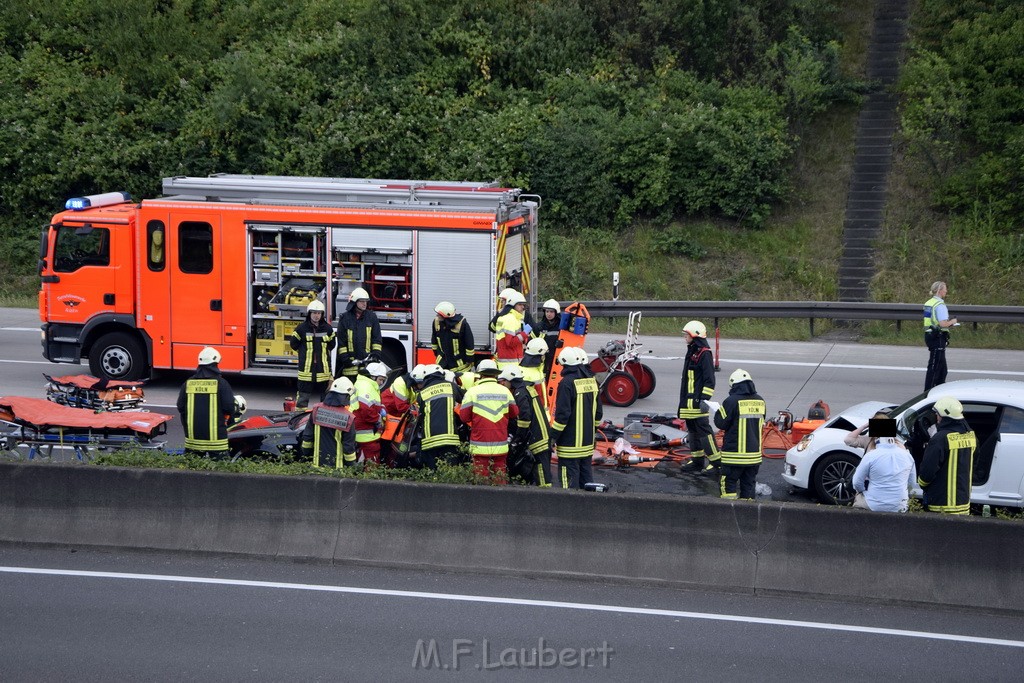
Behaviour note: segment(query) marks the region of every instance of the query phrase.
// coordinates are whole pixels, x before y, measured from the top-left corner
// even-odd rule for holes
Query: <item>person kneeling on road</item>
[[[342,377],[335,380],[324,400],[313,407],[301,438],[301,451],[303,456],[311,456],[315,467],[340,468],[347,466],[354,466],[356,462],[356,445],[355,418],[350,408],[351,398],[355,390],[353,383],[348,378]]]
[[[762,461],[762,446],[763,428],[766,411],[764,399],[757,394],[752,378],[745,370],[738,369],[729,377],[730,387],[729,395],[715,414],[715,425],[725,431],[721,453],[721,498],[754,500],[756,491],[756,476]]]
[[[896,421],[886,416],[870,419],[868,426],[869,445],[854,474],[852,483],[856,492],[863,495],[867,508],[873,511],[907,512],[909,503],[909,490],[914,487],[916,479],[915,465],[912,457],[897,436]]]

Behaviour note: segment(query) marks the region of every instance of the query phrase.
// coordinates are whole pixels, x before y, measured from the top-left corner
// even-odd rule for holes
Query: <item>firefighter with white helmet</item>
[[[481,476],[494,478],[499,481],[504,481],[507,475],[508,438],[515,429],[514,422],[518,416],[518,408],[510,391],[495,381],[500,372],[495,360],[483,359],[477,366],[478,380],[466,392],[459,410],[459,417],[469,430],[469,448],[473,461],[474,472]]]
[[[314,299],[306,306],[306,319],[295,328],[289,338],[290,347],[298,354],[298,366],[296,408],[307,408],[312,395],[316,394],[319,401],[323,399],[333,380],[330,359],[336,343],[334,327],[326,320],[325,305],[320,300]]]
[[[449,378],[449,371],[436,364],[427,364],[417,374],[422,377],[415,401],[418,409],[420,427],[418,461],[421,467],[435,470],[438,460],[453,464],[459,461],[461,440],[458,432],[460,425],[455,413],[461,391],[454,382],[454,374]]]
[[[756,476],[762,461],[763,429],[766,412],[765,400],[757,393],[751,375],[743,369],[737,369],[729,376],[730,394],[715,413],[714,418],[715,425],[724,431],[721,459],[720,493],[723,499],[754,499],[756,491]]]
[[[514,290],[508,293],[505,306],[493,322],[492,328],[495,333],[495,358],[499,369],[512,364],[519,364],[524,354],[524,346],[530,340],[530,336],[533,329],[531,324],[525,321],[526,299],[520,292]]]
[[[350,379],[341,376],[333,382],[323,401],[313,407],[301,438],[301,452],[303,456],[312,458],[313,466],[339,469],[356,464],[357,454],[355,418],[350,408],[355,387]]]
[[[441,300],[435,308],[436,317],[433,322],[431,340],[431,344],[435,357],[435,362],[443,368],[457,372],[471,369],[473,364],[475,342],[472,330],[467,320],[459,313],[451,302]]]
[[[351,407],[355,420],[355,436],[358,453],[365,462],[380,463],[382,446],[381,439],[385,426],[387,413],[382,402],[381,388],[386,382],[390,370],[386,364],[379,362],[373,362],[364,366],[355,378]]]
[[[337,329],[337,361],[336,374],[345,376],[354,380],[358,373],[358,365],[363,362],[375,362],[380,360],[383,344],[380,324],[374,311],[369,308],[370,298],[369,293],[361,286],[350,292],[348,305],[339,318]]]
[[[688,434],[688,444],[691,451],[690,470],[699,474],[713,474],[719,465],[720,458],[709,421],[707,401],[711,399],[715,388],[715,379],[713,355],[707,341],[707,328],[701,321],[692,320],[683,327],[683,336],[687,346],[682,373],[678,417],[685,420]]]
[[[961,402],[951,396],[941,396],[936,401],[932,409],[937,417],[936,432],[928,441],[918,472],[918,485],[923,489],[923,502],[927,511],[963,515],[969,514],[973,472],[972,465],[977,447],[977,436],[965,419]]]
[[[544,357],[544,372],[545,378],[549,375],[557,350],[558,339],[561,329],[561,311],[559,303],[553,299],[548,299],[541,307],[541,317],[537,327],[537,331],[545,342],[547,347],[547,351]]]
[[[558,458],[560,487],[571,489],[582,489],[593,480],[591,462],[594,453],[596,429],[602,417],[602,409],[599,397],[599,387],[589,367],[587,354],[581,347],[564,347],[559,353],[557,361],[562,367],[550,430],[550,441]]]
[[[240,413],[239,408],[244,406],[244,399],[236,403],[236,396],[227,381],[221,374],[218,364],[221,360],[221,353],[212,347],[205,347],[199,353],[197,370],[185,383],[181,389],[176,404],[185,432],[185,451],[211,457],[226,458],[229,452],[227,426]]]
[[[540,336],[529,341],[524,349],[524,356],[519,365],[522,369],[524,381],[533,386],[546,410],[548,401],[547,392],[547,382],[550,368],[545,368],[546,361],[549,357],[547,341]]]

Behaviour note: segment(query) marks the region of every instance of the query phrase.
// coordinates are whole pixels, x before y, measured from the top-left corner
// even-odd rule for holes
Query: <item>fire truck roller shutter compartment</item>
[[[490,232],[447,232],[422,230],[418,236],[417,259],[418,296],[416,314],[420,324],[417,330],[417,345],[429,348],[435,307],[439,301],[449,301],[455,304],[457,312],[463,315],[472,327],[477,349],[486,349],[490,347],[488,324],[493,313],[496,288],[494,265],[495,235]]]

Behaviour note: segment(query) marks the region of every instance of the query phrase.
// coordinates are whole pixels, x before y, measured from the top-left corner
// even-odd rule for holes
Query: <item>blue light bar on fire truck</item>
[[[117,204],[131,201],[131,195],[127,192],[110,192],[68,199],[65,206],[66,210],[78,211],[93,208]]]

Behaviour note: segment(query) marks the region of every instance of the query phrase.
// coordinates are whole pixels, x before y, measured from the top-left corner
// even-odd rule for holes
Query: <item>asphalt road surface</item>
[[[922,391],[927,353],[925,347],[878,346],[854,343],[753,341],[722,339],[719,351],[720,367],[714,399],[720,402],[728,393],[728,376],[739,366],[751,373],[760,394],[766,399],[769,417],[784,409],[792,411],[798,419],[819,399],[836,411],[865,400],[889,400],[898,404]],[[41,357],[39,322],[35,309],[0,309],[0,395],[45,396],[44,374],[57,375],[88,373],[88,365],[51,364]],[[620,425],[629,413],[676,413],[684,348],[681,337],[646,337],[642,339],[643,362],[654,370],[658,382],[653,394],[628,408],[605,408],[605,417]],[[717,482],[679,472],[675,464],[664,463],[653,471],[635,468],[624,471],[598,467],[597,480],[611,483],[613,492],[653,492],[689,495],[717,495]],[[954,345],[948,349],[949,380],[988,377],[1024,380],[1024,352],[960,348]],[[228,376],[234,390],[247,398],[250,412],[262,413],[280,410],[285,397],[294,394],[294,383],[286,379]],[[180,387],[190,372],[160,372],[146,387],[147,409],[176,415],[168,430],[169,447],[180,447],[184,439],[174,406]],[[770,488],[773,500],[811,501],[805,492],[792,492],[781,478],[782,459],[765,459],[757,480]],[[595,334],[588,337],[586,348],[592,355],[608,341],[623,335]]]
[[[0,680],[123,680],[317,680],[450,680],[497,676],[510,680],[723,680],[792,681],[813,680],[955,680],[1018,681],[1024,661],[1024,618],[885,604],[853,604],[790,598],[688,591],[652,586],[317,565],[163,554],[0,548],[0,611],[5,617],[0,645]]]

